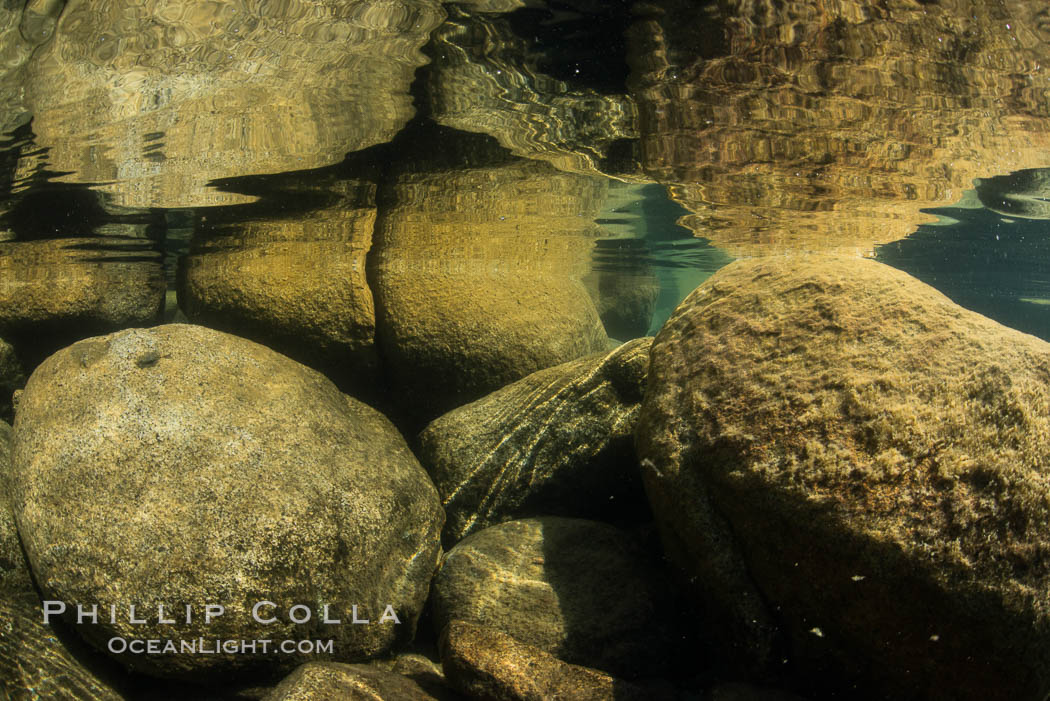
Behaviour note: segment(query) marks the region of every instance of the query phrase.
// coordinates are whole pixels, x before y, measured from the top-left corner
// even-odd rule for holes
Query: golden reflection
[[[638,104],[644,169],[656,180],[670,184],[673,198],[694,213],[682,223],[736,255],[757,255],[790,250],[830,250],[869,255],[876,244],[903,238],[928,219],[920,209],[953,204],[977,178],[1050,163],[1050,132],[1047,128],[1050,61],[1050,24],[1040,4],[1023,1],[945,0],[935,3],[904,2],[872,3],[865,0],[734,0],[702,6],[689,0],[654,0],[638,4],[638,20],[631,30],[632,90]]]
[[[426,61],[419,49],[444,16],[439,0],[277,0],[265,3],[168,0],[70,0],[59,18],[52,38],[42,45],[27,66],[26,101],[34,116],[33,127],[51,170],[69,172],[65,180],[102,184],[118,205],[138,207],[184,207],[244,202],[250,198],[207,188],[211,179],[314,168],[339,162],[347,152],[390,140],[414,113],[408,90],[416,69]],[[28,160],[23,172],[36,166]]]
[[[190,254],[179,264],[179,305],[191,321],[252,338],[320,370],[343,386],[367,395],[377,385],[376,369],[374,301],[366,279],[365,260],[371,245],[376,216],[374,184],[341,180],[335,183],[312,183],[308,189],[298,189],[296,196],[323,193],[331,199],[327,205],[301,214],[242,214],[230,207],[223,222],[222,210],[213,210],[198,220]]]
[[[541,162],[517,161],[505,165],[401,175],[392,186],[391,206],[382,212],[377,227],[371,279],[377,303],[378,342],[396,393],[409,405],[403,408],[415,420],[428,420],[535,371],[606,348],[609,341],[583,279],[591,270],[591,253],[601,230],[594,222],[608,187],[606,180],[559,172]]]
[[[165,284],[160,255],[150,251],[145,240],[136,241],[121,237],[99,236],[89,237],[0,243],[0,329],[15,336],[59,331],[64,324],[69,333],[85,330],[100,333],[135,325],[148,325],[157,321],[163,304]]]

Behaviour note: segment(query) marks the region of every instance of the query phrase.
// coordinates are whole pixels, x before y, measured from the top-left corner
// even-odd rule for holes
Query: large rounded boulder
[[[169,325],[121,332],[76,343],[50,357],[33,373],[22,396],[14,430],[13,507],[32,571],[53,611],[62,608],[83,637],[132,667],[152,674],[200,679],[266,665],[291,666],[318,656],[295,644],[293,655],[272,649],[223,649],[217,654],[186,654],[184,643],[215,647],[222,640],[331,641],[331,648],[314,649],[341,660],[364,660],[411,638],[437,562],[443,516],[437,492],[393,425],[374,410],[342,394],[324,376],[253,342],[197,326]],[[88,610],[98,604],[97,622],[75,619],[77,604]],[[158,650],[136,655],[135,641],[161,640]]]
[[[789,669],[812,682],[854,697],[945,699],[1042,699],[1050,684],[1050,345],[961,308],[940,293],[899,271],[869,260],[802,256],[736,262],[718,272],[684,301],[653,342],[648,387],[636,433],[644,480],[669,554],[683,569],[712,621],[720,621],[731,656],[748,669]]]

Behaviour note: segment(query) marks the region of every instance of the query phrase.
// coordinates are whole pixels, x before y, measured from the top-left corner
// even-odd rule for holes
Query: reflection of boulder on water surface
[[[590,174],[636,170],[630,145],[637,136],[634,100],[623,94],[600,94],[592,88],[571,85],[539,70],[534,43],[515,36],[508,21],[499,17],[470,15],[454,9],[448,21],[436,30],[429,52],[435,58],[427,71],[427,84],[433,117],[438,123],[461,130],[489,134],[516,155],[549,162],[560,170]]]
[[[1050,44],[1034,14],[1042,7],[1019,0],[946,0],[936,3],[896,3],[891,11],[867,0],[760,2],[732,0],[715,5],[684,0],[655,0],[644,4],[631,31],[632,93],[638,103],[643,165],[650,177],[675,185],[674,198],[696,214],[683,223],[736,255],[794,248],[870,252],[876,244],[902,238],[925,219],[919,210],[955,202],[976,177],[1045,165],[1050,149],[1050,133],[1045,128],[1047,77]]]
[[[606,348],[607,337],[582,279],[590,269],[590,254],[599,229],[592,221],[606,189],[604,180],[557,172],[544,163],[512,161],[490,167],[408,173],[399,176],[388,191],[389,207],[381,211],[370,269],[377,309],[377,341],[396,393],[416,420],[425,421],[531,373]]]
[[[158,321],[163,306],[165,283],[161,259],[149,240],[99,236],[31,241],[12,241],[0,243],[0,334],[12,341],[31,366],[55,350],[77,339],[126,327],[149,325]]]
[[[341,181],[326,185],[315,182],[293,195],[300,201],[309,195],[325,195],[332,200],[310,212],[254,212],[253,206],[211,210],[197,221],[197,236],[180,268],[180,306],[190,320],[259,341],[325,373],[343,387],[366,392],[376,387],[375,314],[372,296],[365,275],[365,258],[370,247],[375,219],[374,184]]]
[[[389,140],[413,114],[408,88],[424,57],[418,50],[445,14],[436,0],[291,0],[279,3],[194,3],[122,0],[102,5],[81,0],[69,0],[53,35],[29,63],[26,100],[34,115],[33,128],[53,170],[72,171],[66,178],[82,182],[115,181],[106,187],[121,205],[157,207],[194,206],[237,202],[238,196],[207,189],[207,181],[223,177],[314,168],[340,161],[347,152]]]
[[[977,195],[984,206],[994,211],[1011,216],[1035,219],[1050,219],[1050,168],[1038,168],[1024,170],[1007,175],[978,179],[975,183]]]

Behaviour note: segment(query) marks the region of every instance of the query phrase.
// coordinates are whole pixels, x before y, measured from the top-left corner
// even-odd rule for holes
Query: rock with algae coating
[[[89,642],[105,650],[109,638],[197,640],[332,639],[339,660],[367,660],[411,639],[437,562],[443,515],[436,490],[388,419],[341,393],[322,375],[255,343],[202,327],[177,324],[127,331],[82,341],[53,355],[33,372],[22,397],[14,429],[13,506],[31,567],[46,599],[118,607],[116,620],[76,626]],[[124,664],[154,675],[198,680],[305,661],[301,655],[274,656],[258,650],[253,654],[160,654],[120,656]],[[311,608],[310,621],[296,625],[288,610],[295,604]],[[225,613],[206,623],[204,606],[224,605]],[[349,625],[353,604],[372,624]],[[256,602],[274,602],[257,613],[271,624],[257,623],[252,614]],[[378,621],[389,604],[401,623]],[[134,604],[146,624],[131,624],[129,607]],[[323,625],[324,606],[342,625]],[[161,624],[160,605],[175,624]],[[191,622],[182,614],[187,604],[194,609]]]
[[[683,302],[654,341],[647,394],[636,434],[644,479],[667,549],[694,583],[697,598],[724,627],[733,657],[752,668],[786,659],[799,674],[839,687],[859,682],[893,698],[1037,699],[1050,690],[1050,540],[1050,344],[969,312],[901,271],[864,259],[800,257],[735,262],[717,273]]]

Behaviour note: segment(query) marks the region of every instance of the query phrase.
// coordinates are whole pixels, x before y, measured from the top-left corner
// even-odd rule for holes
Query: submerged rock
[[[362,661],[411,638],[440,552],[438,540],[443,518],[437,492],[393,426],[381,414],[342,394],[320,374],[250,341],[197,326],[167,325],[85,340],[53,355],[34,372],[23,395],[15,425],[13,503],[30,564],[47,600],[118,608],[115,624],[104,617],[77,626],[78,633],[103,650],[112,638],[140,640],[332,640],[337,659]],[[304,661],[304,654],[245,653],[120,655],[126,665],[154,675],[203,679],[264,666],[289,667]],[[206,623],[207,605],[223,605],[225,613]],[[370,624],[351,624],[354,604]],[[130,624],[132,604],[146,624]],[[339,625],[323,624],[326,605]],[[386,610],[401,622],[380,621]]]
[[[448,547],[465,536],[509,518],[548,515],[634,520],[648,515],[633,445],[633,431],[644,387],[651,337],[632,341],[607,354],[598,354],[536,372],[481,399],[436,419],[420,434],[421,460],[438,487],[446,510],[446,526],[442,537]]]
[[[657,674],[673,662],[677,641],[673,640],[668,590],[663,586],[658,569],[643,557],[627,533],[610,525],[593,521],[548,517],[507,522],[470,535],[450,550],[434,583],[432,601],[435,624],[439,631],[455,619],[489,626],[569,662],[598,668],[627,678]]]
[[[49,701],[124,701],[124,696],[75,657],[56,636],[53,628],[43,622],[40,603],[35,594],[0,595],[0,697],[14,701],[45,699]]]
[[[897,270],[865,259],[794,257],[732,263],[685,300],[654,341],[648,388],[637,433],[647,490],[669,554],[682,567],[711,618],[721,622],[729,656],[752,670],[788,665],[796,674],[836,690],[858,683],[880,697],[936,699],[1040,699],[1050,688],[1050,540],[1050,345],[958,307],[940,293]]]
[[[444,629],[441,640],[443,666],[451,685],[471,698],[498,701],[544,701],[551,698],[566,701],[668,701],[677,697],[672,692],[637,686],[595,669],[566,663],[537,647],[525,644],[495,629],[454,619]]]
[[[436,701],[436,697],[429,694],[413,680],[399,674],[382,670],[368,665],[327,662],[308,662],[297,669],[276,687],[263,701],[315,701],[322,699],[353,701]]]

